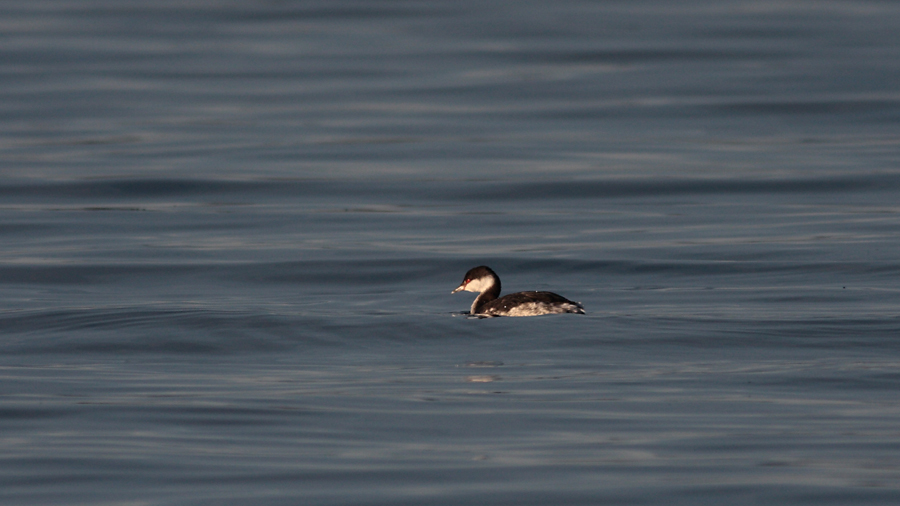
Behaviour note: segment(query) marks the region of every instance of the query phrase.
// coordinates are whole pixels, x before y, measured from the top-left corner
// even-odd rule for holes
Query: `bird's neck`
[[[481,307],[485,304],[498,298],[501,290],[501,286],[498,280],[492,280],[488,286],[479,294],[473,302],[470,310],[470,314],[478,314]]]

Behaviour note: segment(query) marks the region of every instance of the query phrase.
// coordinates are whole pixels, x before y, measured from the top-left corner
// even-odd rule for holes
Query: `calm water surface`
[[[204,505],[897,504],[900,499],[900,55],[900,6],[887,2],[213,2],[35,1],[0,6],[0,501],[5,505]],[[457,314],[469,308],[473,294],[449,295],[468,267],[492,265],[507,291],[552,290],[585,304],[587,315],[471,320]]]

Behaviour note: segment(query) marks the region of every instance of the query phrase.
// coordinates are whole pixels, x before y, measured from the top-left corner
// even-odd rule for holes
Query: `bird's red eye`
[[[472,280],[468,278],[465,280],[465,282],[466,284],[470,282]]]

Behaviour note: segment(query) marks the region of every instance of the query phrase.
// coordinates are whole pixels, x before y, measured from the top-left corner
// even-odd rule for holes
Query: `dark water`
[[[154,2],[38,0],[0,6],[0,502],[5,505],[205,505],[898,504],[900,490],[900,7],[891,2]],[[468,268],[487,263],[501,275],[505,290],[551,289],[584,304],[589,314],[471,321],[453,313],[468,309],[473,294],[450,294]]]

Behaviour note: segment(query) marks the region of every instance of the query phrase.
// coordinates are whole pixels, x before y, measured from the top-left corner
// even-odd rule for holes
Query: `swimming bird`
[[[514,293],[498,298],[501,291],[501,283],[499,278],[493,270],[486,266],[479,266],[468,270],[462,282],[452,293],[463,291],[475,292],[479,294],[471,305],[470,314],[489,317],[500,316],[533,316],[537,315],[567,313],[585,314],[583,304],[571,301],[555,293],[542,291],[530,291]]]

